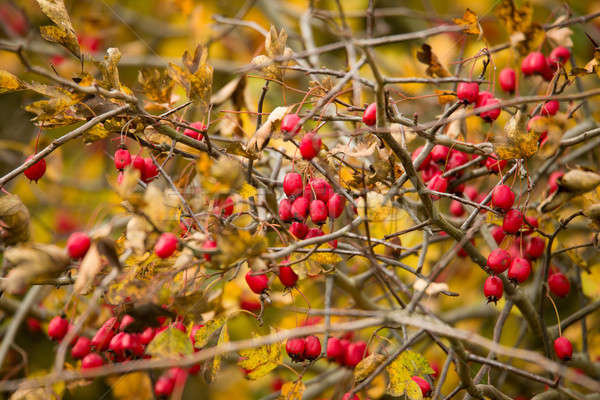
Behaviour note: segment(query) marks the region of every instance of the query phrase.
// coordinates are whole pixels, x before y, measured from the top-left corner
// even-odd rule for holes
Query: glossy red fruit
[[[514,203],[515,199],[515,195],[511,188],[506,185],[502,184],[497,186],[493,189],[492,194],[491,200],[493,206],[501,209],[506,212],[506,211],[510,210]]]
[[[137,169],[140,173],[140,178],[143,174],[143,172],[145,165],[145,159],[142,157],[138,155],[136,155],[133,159],[132,164],[133,168]]]
[[[514,69],[508,67],[503,69],[502,69],[499,75],[499,82],[501,87],[505,92],[512,93],[515,91],[516,85],[516,73]]]
[[[431,159],[435,162],[445,162],[449,154],[450,150],[450,148],[446,146],[440,145],[435,145],[432,149],[430,153]]]
[[[342,400],[360,400],[360,398],[359,396],[355,394],[350,394],[352,393],[348,392],[343,395]]]
[[[111,340],[119,328],[119,322],[116,317],[112,317],[103,323],[103,324],[98,330],[92,339],[91,343],[93,348],[97,351],[104,351],[108,346]]]
[[[326,349],[327,358],[331,360],[335,360],[340,358],[344,356],[345,350],[341,342],[341,340],[335,337],[330,337],[327,342],[327,351]]]
[[[452,200],[449,207],[449,210],[452,215],[456,217],[461,217],[464,213],[465,212],[464,207],[462,203],[456,200]]]
[[[484,111],[480,113],[480,117],[484,119],[487,122],[492,122],[498,118],[501,112],[501,108],[499,106],[495,108],[493,108],[490,110]],[[499,99],[494,98],[490,98],[490,99],[485,100],[482,105],[483,106],[492,106],[500,103]]]
[[[171,395],[174,389],[175,384],[174,380],[167,376],[160,376],[157,380],[154,386],[154,393],[158,396],[162,396],[166,397]]]
[[[310,217],[313,223],[320,225],[324,223],[327,219],[328,212],[326,204],[320,200],[314,200],[310,202]]]
[[[155,335],[155,329],[151,327],[147,327],[140,333],[139,338],[140,342],[145,345],[151,342]]]
[[[502,281],[499,277],[495,276],[488,276],[484,284],[484,294],[487,298],[488,302],[496,302],[502,297],[503,293],[503,286]]]
[[[283,117],[281,125],[281,130],[289,134],[294,135],[300,131],[301,127],[299,123],[300,122],[300,118],[298,114],[292,113],[294,114],[288,114]]]
[[[362,120],[366,125],[371,126],[375,125],[376,121],[377,108],[377,104],[375,103],[371,103],[365,110],[363,114]]]
[[[441,174],[442,173],[440,169],[437,164],[431,163],[426,168],[421,171],[421,175],[424,182],[428,182],[434,177]]]
[[[325,179],[319,178],[314,178],[309,181],[304,189],[303,197],[310,201],[315,199],[320,200],[326,203],[333,194],[333,190],[331,186]]]
[[[530,55],[531,59],[530,60],[530,65],[533,71],[533,73],[542,75],[544,72],[548,67],[547,61],[545,56],[540,52],[532,52]]]
[[[528,76],[534,74],[534,69],[532,63],[532,53],[530,53],[525,57],[523,59],[521,65],[521,70],[523,74],[523,75]]]
[[[152,158],[149,157],[144,159],[144,166],[142,171],[141,178],[145,183],[149,183],[157,177],[159,172],[158,168],[152,159]]]
[[[556,354],[559,359],[563,361],[567,361],[571,359],[573,352],[573,348],[571,343],[566,337],[561,336],[554,340],[554,349]]]
[[[432,157],[431,153],[429,153],[421,163],[417,169],[418,170],[423,170],[429,167]],[[423,150],[425,146],[420,146],[414,150],[411,157],[413,162],[414,163],[417,158]]]
[[[309,201],[304,197],[299,197],[294,200],[291,207],[291,210],[293,217],[296,221],[304,221],[308,215],[309,207]]]
[[[448,161],[446,165],[446,171],[459,167],[465,164],[469,161],[470,161],[470,157],[467,154],[457,150],[451,150],[450,155]]]
[[[90,238],[86,233],[82,232],[73,232],[67,241],[67,251],[70,257],[74,259],[79,259],[84,257],[90,246],[91,242]]]
[[[91,341],[89,338],[81,336],[77,340],[75,344],[71,350],[71,356],[76,359],[80,359],[84,357],[91,352]]]
[[[204,242],[202,248],[208,250],[217,248],[217,244],[216,241],[209,239]],[[212,258],[212,254],[206,253],[203,256],[205,260],[210,262]]]
[[[510,234],[515,234],[519,231],[523,224],[523,215],[519,210],[515,209],[510,209],[505,215],[503,219],[502,229],[503,229],[505,233]]]
[[[491,231],[491,233],[494,239],[498,246],[502,242],[505,236],[505,234],[501,226],[494,226]]]
[[[346,198],[340,194],[334,193],[329,199],[327,203],[328,211],[328,216],[333,219],[338,218],[343,212],[345,206]]]
[[[48,335],[50,339],[58,341],[62,340],[67,333],[69,328],[69,324],[68,320],[60,316],[56,316],[49,321],[48,330]]]
[[[288,222],[292,221],[293,217],[293,215],[291,209],[292,204],[289,199],[285,198],[283,198],[280,202],[278,208],[278,214],[280,219],[284,222]]]
[[[268,289],[268,277],[265,273],[253,275],[257,272],[250,270],[246,273],[245,279],[249,287],[253,292],[257,294],[261,294]]]
[[[571,53],[569,49],[563,46],[558,46],[552,50],[548,58],[551,64],[556,65],[563,65],[569,60]]]
[[[421,377],[417,376],[412,376],[411,379],[418,385],[421,390],[423,397],[428,397],[431,393],[431,386],[428,381]]]
[[[457,95],[458,99],[466,103],[472,103],[476,102],[478,97],[479,89],[478,83],[472,82],[459,82],[457,88]]]
[[[194,139],[198,140],[202,140],[203,138],[203,134],[199,132],[195,131],[198,130],[206,133],[207,127],[203,122],[197,121],[190,124],[188,125],[197,130],[190,129],[188,128],[184,130],[184,135],[185,135]]]
[[[464,193],[467,197],[469,199],[472,201],[473,201],[477,198],[479,194],[477,189],[473,186],[467,185],[464,189]]]
[[[499,172],[505,168],[507,164],[508,160],[499,160],[497,155],[495,153],[491,153],[493,154],[487,158],[485,163],[485,167],[490,171],[495,172]]]
[[[218,215],[220,214],[221,215],[225,217],[228,217],[232,215],[234,210],[234,206],[235,206],[233,199],[230,197],[226,197],[228,198],[218,200],[214,202],[213,212]]]
[[[298,280],[298,275],[294,271],[291,266],[283,265],[279,267],[279,272],[278,276],[280,281],[285,287],[290,288],[295,286]]]
[[[118,149],[117,149],[114,154],[114,164],[117,170],[122,170],[131,164],[132,160],[130,152],[126,149],[126,148],[122,147]]]
[[[127,314],[125,314],[121,319],[119,330],[123,331],[130,325],[135,322],[135,320],[131,315]]]
[[[548,278],[548,285],[551,292],[555,295],[559,297],[565,297],[569,294],[570,288],[570,283],[568,278],[563,274],[559,272],[555,272],[557,273],[551,274]]]
[[[32,333],[37,333],[41,332],[41,324],[39,320],[33,317],[29,317],[26,319],[26,323],[28,330]]]
[[[308,226],[301,222],[294,221],[291,225],[289,229],[289,232],[295,237],[301,240],[305,238],[307,235],[309,230]]]
[[[302,194],[303,190],[303,181],[302,177],[299,173],[291,172],[285,175],[283,182],[283,189],[287,197],[294,198]]]
[[[46,163],[44,158],[41,159],[26,169],[25,168],[24,175],[31,181],[38,181],[44,174],[46,170]],[[33,154],[24,161],[26,162],[33,158]]]
[[[359,342],[350,343],[345,351],[344,364],[349,367],[353,368],[367,355],[366,352],[367,344],[362,341],[357,341]]]
[[[324,235],[324,232],[319,228],[310,228],[306,236],[306,239],[314,238],[315,237],[319,237]]]
[[[530,262],[526,259],[521,257],[514,257],[509,267],[508,272],[508,278],[512,281],[517,283],[521,283],[527,280],[531,272],[531,266]]]
[[[305,342],[304,357],[311,361],[316,359],[320,356],[321,352],[321,343],[319,339],[315,336],[308,336],[305,338]]]
[[[299,147],[300,152],[303,158],[307,160],[310,160],[316,156],[319,152],[321,148],[322,144],[321,137],[317,134],[310,132],[305,135],[300,142]]]
[[[555,192],[558,188],[558,182],[561,177],[565,175],[563,171],[555,171],[551,173],[549,177],[548,182],[549,193],[551,193]]]
[[[433,379],[437,379],[439,377],[441,370],[440,366],[437,361],[433,360],[434,361],[430,361],[429,364],[431,368],[434,372],[431,374],[430,375]]]
[[[89,353],[82,359],[81,368],[84,370],[95,368],[102,366],[104,364],[104,360],[103,359],[99,354],[95,353]]]
[[[109,344],[108,349],[112,352],[118,357],[116,358],[122,358],[123,356],[123,346],[122,341],[123,337],[127,334],[124,332],[118,332],[118,333],[114,335]]]
[[[164,232],[159,238],[155,245],[154,249],[156,254],[159,258],[164,259],[170,257],[174,253],[177,248],[178,241],[176,235],[170,232]]]
[[[305,339],[301,338],[295,338],[287,340],[286,345],[286,351],[288,355],[292,360],[296,362],[300,362],[305,359],[304,355],[305,349]]]
[[[492,250],[487,259],[487,264],[490,269],[496,274],[500,274],[506,270],[507,270],[510,265],[511,261],[511,256],[509,252],[500,248],[495,248],[497,249]]]
[[[558,111],[560,106],[558,101],[556,100],[550,100],[543,105],[541,110],[541,114],[544,116],[551,116],[555,115]]]
[[[431,179],[427,184],[427,188],[430,190],[438,192],[446,192],[448,184],[448,180],[440,175],[437,175]],[[440,196],[432,194],[431,197],[433,200],[437,200],[441,197]]]
[[[526,255],[528,259],[536,259],[540,258],[543,254],[545,249],[545,239],[538,237],[533,237],[528,240],[525,249]]]

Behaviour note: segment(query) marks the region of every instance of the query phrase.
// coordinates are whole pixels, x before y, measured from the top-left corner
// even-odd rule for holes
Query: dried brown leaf
[[[81,263],[74,286],[74,291],[79,294],[87,292],[95,277],[100,271],[102,267],[102,262],[100,254],[95,243],[92,243]]]
[[[58,40],[52,40],[64,46],[76,56],[80,58],[80,49],[76,34],[71,22],[63,0],[36,0],[44,14],[56,25],[57,29],[46,29],[46,34],[50,33],[50,38],[55,38]],[[44,29],[42,29],[42,35],[44,35]]]
[[[528,132],[526,128],[526,114],[519,109],[516,114],[506,123],[503,134],[497,134],[494,139],[494,148],[500,159],[511,159],[528,158],[534,155],[538,149],[538,144],[539,134],[533,131]]]
[[[0,197],[0,242],[6,245],[13,245],[20,242],[26,242],[29,238],[29,229],[30,215],[28,210],[17,195],[8,194]]]
[[[426,44],[422,44],[421,49],[417,53],[417,59],[422,63],[428,66],[426,72],[429,76],[436,77],[447,77],[451,76],[451,75],[444,66],[442,66],[437,56],[433,52],[430,45]]]
[[[477,35],[481,35],[481,27],[479,23],[477,14],[468,8],[467,7],[462,18],[455,18],[454,21],[455,24],[460,25],[464,27],[464,32],[468,34]]]

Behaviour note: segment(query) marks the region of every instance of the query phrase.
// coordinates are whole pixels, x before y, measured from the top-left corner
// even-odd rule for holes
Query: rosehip
[[[285,175],[283,182],[283,189],[285,193],[288,197],[293,198],[301,194],[303,190],[303,182],[302,177],[299,173],[291,172]]]
[[[487,259],[487,264],[490,269],[496,274],[500,274],[506,270],[509,266],[511,262],[511,255],[507,251],[500,248],[495,248],[497,249],[492,250],[490,254]]]
[[[304,189],[303,197],[310,201],[315,199],[327,202],[333,193],[333,190],[330,184],[324,179],[318,178],[309,180],[309,181]]]
[[[70,257],[74,259],[79,259],[84,257],[88,250],[90,246],[91,242],[89,237],[86,233],[82,232],[73,232],[67,241],[67,251]]]
[[[561,65],[565,64],[570,57],[571,53],[569,49],[563,46],[558,46],[552,50],[549,56],[549,60],[551,64],[556,65]]]
[[[345,351],[343,346],[342,345],[341,340],[335,337],[331,337],[328,339],[327,346],[327,358],[331,360],[333,360],[338,359],[344,355]]]
[[[61,341],[67,333],[69,328],[69,322],[65,319],[60,316],[56,316],[49,322],[48,329],[48,335],[52,340]]]
[[[298,221],[304,221],[307,216],[309,208],[309,201],[304,197],[298,197],[293,202],[291,207],[291,211],[294,219]]]
[[[159,238],[154,247],[155,253],[159,258],[164,259],[170,257],[174,253],[177,248],[178,243],[177,238],[175,234],[168,232],[164,232]]]
[[[441,171],[439,167],[435,164],[431,163],[426,168],[421,171],[421,175],[424,182],[428,182],[434,177],[438,175],[441,175]]]
[[[428,381],[421,377],[417,376],[412,376],[411,379],[418,385],[421,390],[423,397],[427,397],[430,395],[431,391],[431,386]]]
[[[26,169],[25,168],[24,175],[31,181],[38,181],[44,174],[46,170],[46,163],[44,158],[41,159]],[[33,154],[24,161],[26,162],[33,158]]]
[[[505,68],[500,71],[499,77],[499,82],[501,87],[505,92],[512,93],[515,91],[516,85],[516,74],[514,69],[510,68]]]
[[[300,362],[304,360],[305,344],[305,339],[301,338],[295,338],[289,339],[286,343],[286,351],[288,355],[292,360],[296,362]]]
[[[245,279],[249,287],[253,292],[257,294],[261,294],[268,289],[268,277],[265,273],[253,275],[256,272],[249,270],[246,275]]]
[[[307,235],[309,230],[308,226],[301,222],[293,222],[289,228],[289,232],[295,237],[301,240],[305,238]]]
[[[508,278],[512,281],[516,283],[521,283],[525,281],[529,276],[531,272],[531,266],[530,262],[526,259],[521,257],[514,257],[509,267],[508,272]]]
[[[314,360],[320,356],[321,352],[321,344],[319,339],[315,336],[307,336],[305,339],[304,357],[310,361]]]
[[[454,216],[457,217],[461,217],[464,213],[465,211],[462,203],[458,201],[453,199],[450,204],[449,209],[450,213]]]
[[[120,324],[119,330],[124,331],[130,325],[135,322],[135,320],[131,315],[127,314],[125,314],[122,318]]]
[[[326,221],[328,212],[326,204],[320,200],[313,200],[310,204],[310,217],[313,223],[320,225]]]
[[[349,392],[348,392],[343,395],[342,400],[360,400],[360,398],[357,394],[353,394],[353,395]]]
[[[440,145],[435,145],[432,149],[430,153],[431,159],[436,162],[442,162],[446,160],[450,151],[450,148],[446,146]]]
[[[154,386],[154,393],[158,396],[164,396],[166,397],[171,395],[174,389],[174,380],[169,377],[165,376],[160,376],[157,380]]]
[[[567,361],[572,358],[573,348],[571,342],[566,338],[561,336],[554,340],[554,349],[556,354],[559,359],[563,361]]]
[[[458,99],[466,103],[472,103],[476,102],[479,89],[478,83],[474,82],[459,82],[457,88],[457,95]]]
[[[474,201],[477,197],[479,194],[476,188],[472,186],[468,185],[464,187],[464,193],[467,197],[469,199],[472,201]]]
[[[484,294],[487,298],[488,302],[496,302],[502,297],[503,293],[503,286],[502,281],[499,277],[495,276],[488,276],[484,284]]]
[[[503,219],[502,229],[503,229],[505,233],[510,234],[515,234],[519,231],[523,224],[523,217],[520,211],[516,209],[510,209],[505,215]]]
[[[480,91],[478,94],[477,100],[474,107],[478,108],[482,106],[489,99],[494,97],[494,96],[491,92],[487,91]]]
[[[555,115],[558,111],[560,106],[558,101],[556,100],[550,100],[543,105],[541,110],[541,114],[544,116],[551,116]]]
[[[186,128],[184,131],[184,135],[185,135],[192,138],[198,140],[202,140],[204,136],[200,133],[196,131],[197,130],[198,130],[204,132],[208,129],[207,128],[205,124],[199,121],[197,121],[190,124],[189,124],[191,128],[197,129],[195,130]]]
[[[545,239],[538,237],[533,237],[528,240],[526,246],[525,250],[527,258],[532,259],[536,259],[542,256],[544,252],[545,246]]]
[[[155,335],[155,329],[151,327],[148,327],[143,330],[139,336],[140,342],[145,345],[151,342]]]
[[[41,332],[41,326],[40,321],[35,318],[29,316],[26,320],[27,327],[29,331],[33,333],[37,333]]]
[[[367,344],[362,341],[358,341],[360,342],[350,343],[345,352],[344,363],[345,365],[353,368],[366,356],[366,352]]]
[[[539,74],[541,75],[548,67],[547,60],[546,62],[546,57],[540,52],[532,52],[530,55],[531,59],[530,60],[530,64],[533,71],[533,73]]]
[[[89,338],[81,336],[77,340],[75,344],[71,350],[71,356],[76,359],[80,359],[84,357],[91,352],[91,341]]]
[[[210,239],[206,241],[205,241],[202,247],[203,249],[207,249],[208,250],[217,248],[217,244],[216,241]],[[212,254],[206,253],[203,256],[205,260],[210,262],[212,258]]]
[[[490,171],[495,172],[499,172],[504,169],[507,164],[508,160],[499,160],[497,155],[495,153],[491,153],[493,154],[487,158],[485,163],[485,167]]]
[[[285,287],[290,288],[295,286],[298,280],[298,275],[294,271],[291,266],[283,265],[279,267],[279,273],[278,277],[281,282]]]
[[[104,360],[103,359],[99,354],[95,353],[88,353],[82,360],[81,367],[83,370],[95,368],[102,366],[104,364]]]
[[[289,199],[285,198],[283,198],[280,202],[279,204],[278,211],[279,218],[284,222],[290,222],[293,218],[292,212],[291,209],[291,205],[292,205]]]
[[[141,178],[143,182],[148,183],[150,182],[157,177],[159,173],[158,168],[152,159],[152,158],[149,157],[144,159],[144,166],[142,171]]]
[[[343,211],[345,206],[346,198],[341,195],[336,193],[331,196],[327,202],[328,212],[329,217],[333,219],[337,218],[341,215]]]
[[[324,232],[319,228],[310,228],[306,236],[306,239],[314,238],[315,237],[319,237],[324,235]]]
[[[317,134],[310,132],[304,136],[300,142],[299,147],[300,152],[303,158],[307,160],[311,160],[313,158],[319,153],[322,143],[321,137]]]
[[[532,54],[534,53],[530,53],[525,57],[523,59],[521,65],[521,69],[522,73],[526,76],[532,75],[535,71],[532,62]]]
[[[428,182],[427,187],[430,190],[438,192],[446,192],[448,184],[448,180],[440,175],[437,175],[434,177]],[[432,194],[431,197],[433,200],[437,200],[441,197],[440,196]]]
[[[363,114],[362,120],[366,125],[371,126],[375,125],[376,121],[377,108],[377,104],[375,103],[371,103],[365,110]]]
[[[93,347],[96,351],[104,351],[108,346],[111,340],[119,328],[119,323],[116,317],[112,317],[103,323],[103,324],[98,330],[92,339],[91,343]]]
[[[491,233],[494,239],[498,246],[502,242],[505,236],[505,234],[501,226],[494,226],[491,231]]]
[[[492,194],[491,200],[493,206],[501,209],[506,212],[506,211],[510,210],[514,203],[515,199],[515,195],[511,188],[506,185],[502,184],[497,186],[493,189]]]
[[[446,165],[446,171],[456,168],[463,165],[469,161],[471,160],[467,154],[457,150],[451,150],[450,155],[450,156]]]
[[[299,124],[300,118],[298,114],[292,113],[294,114],[288,114],[283,117],[281,125],[281,130],[292,135],[296,134],[300,131],[301,127]]]
[[[431,153],[429,153],[421,163],[417,169],[418,170],[422,170],[426,169],[429,165],[431,161],[432,157]],[[423,150],[425,146],[420,146],[414,150],[411,157],[413,162],[414,163],[417,158]]]
[[[118,149],[117,149],[114,155],[114,162],[116,169],[121,170],[122,170],[131,164],[132,160],[130,152],[126,149],[126,148],[122,147]]]
[[[492,122],[498,118],[501,112],[501,107],[496,107],[498,108],[493,108],[490,110],[484,111],[480,113],[480,117],[484,119],[487,122]],[[483,106],[491,106],[500,103],[498,99],[494,98],[490,98],[490,99],[485,100],[482,105]]]
[[[569,294],[570,288],[570,283],[568,278],[563,274],[559,272],[555,272],[557,273],[551,274],[548,278],[548,285],[551,292],[555,295],[561,297],[565,297]]]
[[[550,193],[551,193],[555,192],[558,188],[558,180],[564,175],[564,171],[555,171],[550,174],[548,182],[549,192]]]

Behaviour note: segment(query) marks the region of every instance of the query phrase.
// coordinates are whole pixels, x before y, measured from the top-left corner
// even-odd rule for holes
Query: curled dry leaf
[[[193,59],[187,51],[184,54],[182,59],[184,67],[183,68],[173,63],[169,63],[168,70],[169,76],[182,86],[186,91],[188,98],[196,103],[199,107],[200,113],[206,114],[210,108],[210,100],[212,92],[213,72],[213,67],[207,63],[208,51],[200,45],[195,48],[195,51]]]
[[[142,216],[135,215],[127,222],[126,233],[125,248],[132,250],[134,255],[142,255],[145,251],[145,242],[148,234],[152,231],[152,227],[150,225]]]
[[[463,26],[464,28],[463,32],[474,35],[480,35],[482,32],[481,26],[479,23],[477,14],[468,8],[467,7],[462,18],[455,18],[454,21],[455,24]]]
[[[512,159],[528,158],[534,155],[538,149],[538,145],[539,133],[534,131],[528,132],[526,128],[526,115],[522,110],[518,110],[516,114],[505,124],[503,134],[497,134],[494,138],[494,149],[500,158],[505,160]]]
[[[121,85],[117,65],[121,58],[121,53],[118,48],[109,48],[107,51],[103,61],[100,63],[98,65],[103,77],[103,83],[108,89],[113,90],[121,90]]]
[[[550,30],[546,31],[546,37],[556,46],[562,46],[570,48],[573,47],[573,42],[571,38],[573,31],[568,27],[562,27],[554,28]],[[561,15],[551,24],[558,24],[564,21],[568,18],[566,15]]]
[[[274,132],[277,128],[276,123],[282,120],[282,119],[292,108],[292,106],[286,107],[279,106],[275,108],[270,114],[268,118],[249,140],[246,146],[245,150],[251,153],[256,154],[260,153],[268,143]]]
[[[431,296],[436,295],[442,292],[450,290],[446,283],[442,283],[432,282],[430,283],[423,279],[419,278],[414,282],[413,286],[414,290],[422,292],[424,289],[426,294],[427,295]]]
[[[28,210],[17,195],[8,194],[0,197],[0,242],[6,245],[13,245],[20,242],[28,241],[30,232],[29,229],[30,215]]]
[[[71,22],[63,0],[36,0],[42,11],[57,27],[43,27],[42,34],[46,40],[52,41],[61,44],[79,58],[80,58],[80,49],[76,34]]]
[[[450,77],[451,75],[448,71],[440,62],[437,56],[433,52],[430,45],[426,44],[423,44],[420,50],[417,51],[417,59],[422,63],[428,66],[426,72],[429,76],[436,77]]]
[[[539,209],[542,213],[550,212],[559,208],[573,198],[590,191],[596,188],[600,183],[600,174],[590,171],[578,169],[567,171],[557,182],[559,188],[540,204]]]
[[[142,68],[138,73],[138,81],[142,87],[144,93],[150,100],[161,103],[168,103],[171,99],[172,92],[175,84],[174,80],[169,77],[168,73],[165,69],[149,68]]]
[[[288,382],[282,385],[281,390],[281,394],[280,399],[285,400],[301,400],[304,392],[306,388],[304,383],[300,379],[294,382]]]
[[[0,70],[0,94],[8,92],[17,90],[22,88],[22,84],[20,80],[14,75],[9,72],[4,70]]]
[[[363,381],[365,379],[385,360],[385,355],[375,353],[371,354],[360,361],[356,366],[354,370],[354,381],[357,382]]]
[[[81,263],[79,269],[73,290],[77,293],[81,294],[87,292],[96,275],[99,273],[102,267],[102,260],[95,242],[93,242],[88,250]]]

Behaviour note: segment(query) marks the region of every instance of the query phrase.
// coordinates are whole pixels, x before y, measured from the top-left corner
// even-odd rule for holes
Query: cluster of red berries
[[[537,75],[541,76],[544,80],[549,81],[553,78],[555,71],[561,66],[565,64],[570,57],[570,49],[560,46],[553,49],[549,56],[547,57],[542,53],[538,51],[529,53],[522,61],[521,66],[521,72],[526,76]]]
[[[131,154],[123,144],[114,152],[114,164],[119,173],[117,180],[119,184],[122,182],[124,169],[131,165],[140,172],[140,178],[143,182],[148,183],[155,179],[158,175],[159,171],[152,158],[148,157],[145,158],[138,155],[132,158]]]
[[[283,189],[287,197],[282,199],[279,204],[278,210],[279,218],[284,222],[292,222],[289,230],[292,235],[299,239],[306,239],[325,235],[320,226],[325,223],[328,217],[332,219],[338,218],[342,213],[344,209],[346,200],[343,196],[334,192],[332,187],[325,179],[319,178],[312,178],[304,186],[304,181],[301,175],[295,172],[290,172],[285,175],[283,182]],[[319,227],[309,228],[305,222],[309,216],[311,221]],[[333,248],[337,247],[337,241],[328,242]]]
[[[289,339],[286,343],[286,351],[289,357],[295,362],[312,361],[316,360],[321,354],[321,341],[315,336],[310,335],[304,338],[297,338]]]
[[[457,86],[457,98],[466,104],[474,104],[476,108],[500,104],[500,100],[495,97],[490,91],[479,91],[479,84],[475,82],[460,82]],[[498,107],[482,112],[478,115],[487,122],[492,122],[498,118],[501,112],[499,105]]]
[[[353,368],[364,358],[368,356],[367,342],[359,341],[352,342],[347,338],[340,338],[332,337],[328,339],[326,356],[330,361],[334,361],[343,366]]]
[[[315,132],[308,132],[303,136],[298,145],[300,153],[303,159],[310,160],[317,156],[322,146],[322,138]],[[288,139],[300,132],[301,128],[299,115],[295,113],[291,113],[284,116],[281,123],[281,130]]]

